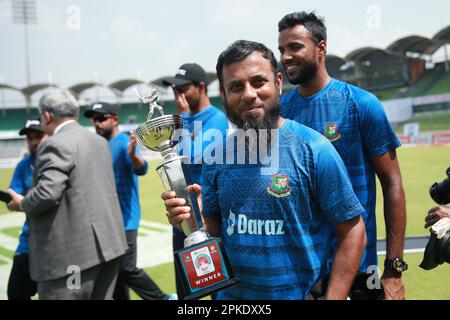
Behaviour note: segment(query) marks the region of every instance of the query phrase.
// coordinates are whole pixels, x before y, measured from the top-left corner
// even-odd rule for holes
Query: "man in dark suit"
[[[74,97],[67,91],[54,91],[43,96],[39,103],[42,130],[52,136],[41,145],[38,151],[33,179],[34,188],[24,197],[10,190],[13,200],[7,205],[11,210],[24,211],[30,222],[30,271],[32,279],[36,281],[40,299],[111,299],[114,289],[121,257],[127,248],[121,213],[115,186],[111,154],[106,141],[78,124],[79,106]]]

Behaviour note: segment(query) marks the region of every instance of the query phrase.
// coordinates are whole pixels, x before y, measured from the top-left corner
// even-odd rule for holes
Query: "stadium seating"
[[[0,110],[0,131],[20,130],[26,120],[32,117],[38,117],[39,113],[37,108],[29,108],[27,109],[22,108],[18,109],[4,109]],[[119,112],[120,124],[125,124],[140,123],[144,122],[147,118],[149,110],[148,107],[138,103],[123,103],[120,105]],[[172,99],[171,101],[163,101],[159,102],[164,108],[166,114],[175,114],[175,103]],[[83,116],[84,111],[90,107],[88,106],[82,106],[80,112],[80,123],[85,126],[92,126],[91,121]],[[211,98],[211,103],[221,108],[222,104],[222,99],[219,97]]]
[[[443,75],[442,71],[435,68],[433,68],[425,73],[415,85],[411,86],[407,92],[406,92],[405,96],[411,97],[415,97],[425,95],[428,91],[432,90],[439,80]]]
[[[378,97],[378,99],[382,100],[382,101],[396,98],[399,91],[400,90],[408,88],[403,86],[402,86],[400,87],[396,87],[387,89],[375,90],[370,90],[374,95]]]
[[[450,71],[449,73],[443,74],[434,85],[431,89],[426,92],[427,95],[432,95],[439,94],[450,93]]]

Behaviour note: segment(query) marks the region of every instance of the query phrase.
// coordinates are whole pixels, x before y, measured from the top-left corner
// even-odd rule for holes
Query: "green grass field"
[[[415,148],[401,148],[398,153],[406,195],[408,220],[406,236],[429,234],[428,230],[423,228],[424,217],[429,208],[436,205],[429,196],[428,191],[429,187],[433,182],[440,181],[445,177],[445,170],[450,164],[450,148],[442,147],[419,147]],[[422,258],[422,254],[409,254],[404,257],[409,264],[409,269],[404,276],[407,295],[407,299],[450,299],[449,280],[450,268],[449,264],[442,265],[431,271],[425,271],[417,267]],[[149,173],[140,180],[140,194],[143,219],[167,224],[164,208],[160,199],[160,194],[163,190],[162,185],[155,171],[156,162],[151,162]],[[175,292],[174,275],[173,267],[171,263],[145,269],[165,292]],[[377,212],[378,238],[385,238],[385,232],[382,208],[382,193],[378,187],[377,200]],[[0,173],[0,189],[6,189],[12,174],[12,169],[2,169]],[[1,232],[11,235],[17,235],[20,230],[16,229],[5,229]],[[0,205],[0,214],[8,211],[4,205]],[[12,252],[3,252],[4,255],[10,255]],[[380,257],[381,262],[385,257]],[[132,296],[137,299],[137,295]]]

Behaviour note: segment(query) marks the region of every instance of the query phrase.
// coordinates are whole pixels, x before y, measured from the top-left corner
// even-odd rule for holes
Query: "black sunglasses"
[[[93,122],[100,122],[100,123],[105,121],[115,116],[111,115],[107,115],[99,114],[101,115],[96,115],[92,117]]]

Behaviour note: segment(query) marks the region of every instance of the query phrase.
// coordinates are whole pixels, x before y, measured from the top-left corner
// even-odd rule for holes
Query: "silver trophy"
[[[198,204],[191,201],[187,188],[187,184],[182,169],[181,162],[188,157],[178,156],[174,147],[177,142],[172,139],[176,130],[183,130],[183,119],[178,115],[165,115],[162,107],[157,104],[158,96],[157,91],[153,90],[149,95],[142,97],[138,96],[142,103],[149,104],[149,112],[146,123],[140,125],[136,130],[137,137],[142,144],[151,150],[160,152],[163,157],[163,162],[158,165],[156,169],[165,188],[168,191],[172,190],[176,192],[177,197],[186,199],[186,206],[190,206],[192,214],[189,219],[182,222],[180,226],[187,237],[184,242],[185,247],[207,240],[209,236],[204,232],[199,230],[194,212],[198,210]],[[153,118],[155,108],[160,113],[159,117]]]
[[[181,227],[186,237],[184,241],[184,248],[175,252],[174,259],[177,271],[182,281],[186,294],[185,300],[197,299],[222,289],[239,283],[239,279],[234,278],[228,259],[220,239],[210,237],[208,233],[199,229],[197,224],[196,215],[200,215],[199,209],[196,197],[190,198],[181,164],[186,157],[177,155],[175,148],[176,142],[173,138],[176,132],[183,129],[183,119],[178,115],[165,115],[162,107],[157,104],[158,96],[155,89],[147,96],[142,97],[137,94],[142,103],[149,104],[150,110],[146,122],[140,125],[136,130],[137,137],[142,144],[151,150],[161,152],[164,161],[158,165],[156,169],[164,186],[167,191],[173,190],[178,198],[185,198],[187,206],[191,207],[191,214],[189,218],[181,223]],[[153,118],[154,108],[159,111],[160,116]]]

